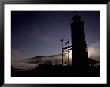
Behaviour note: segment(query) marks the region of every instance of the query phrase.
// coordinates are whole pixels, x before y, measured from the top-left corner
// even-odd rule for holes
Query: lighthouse
[[[77,15],[76,15],[72,17],[72,23],[70,25],[71,29],[71,33],[72,47],[72,65],[76,67],[76,66],[81,68],[84,67],[82,68],[87,67],[87,62],[88,56],[87,45],[85,39],[84,26],[84,22],[81,18],[81,16]]]

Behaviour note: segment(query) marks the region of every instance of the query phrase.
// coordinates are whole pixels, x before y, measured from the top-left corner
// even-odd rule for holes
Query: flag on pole
[[[60,44],[64,43],[63,42],[63,37],[60,41]]]
[[[65,45],[69,43],[69,39],[65,44]]]

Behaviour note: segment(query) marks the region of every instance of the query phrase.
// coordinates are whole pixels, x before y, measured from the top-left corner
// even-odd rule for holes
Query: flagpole
[[[62,41],[62,67],[63,65],[63,39]]]
[[[62,67],[63,65],[63,36],[61,40],[60,40],[62,47]]]

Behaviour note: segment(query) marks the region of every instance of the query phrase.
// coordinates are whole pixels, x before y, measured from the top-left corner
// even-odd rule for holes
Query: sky
[[[70,42],[70,46],[71,44],[71,31],[70,24],[72,21],[72,17],[75,15],[80,15],[84,21],[85,22],[84,26],[86,41],[88,48],[88,55],[91,56],[96,56],[96,55],[100,56],[100,52],[99,54],[100,48],[100,12],[98,11],[12,11],[11,14],[11,55],[13,60],[12,61],[19,59],[27,58],[31,58],[35,56],[46,56],[60,54],[61,52],[61,45],[59,42],[59,40],[63,37],[65,43],[69,38]],[[64,46],[66,46],[65,44]]]

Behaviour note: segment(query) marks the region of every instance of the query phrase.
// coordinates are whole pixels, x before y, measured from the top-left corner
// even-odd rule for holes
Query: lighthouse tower
[[[81,67],[79,68],[83,67],[83,68],[87,66],[87,61],[88,57],[87,46],[85,39],[84,26],[84,21],[82,21],[81,17],[79,15],[75,15],[72,19],[73,20],[71,24],[70,23],[71,29],[71,31],[72,35],[71,33],[72,37],[72,65],[74,66]]]

